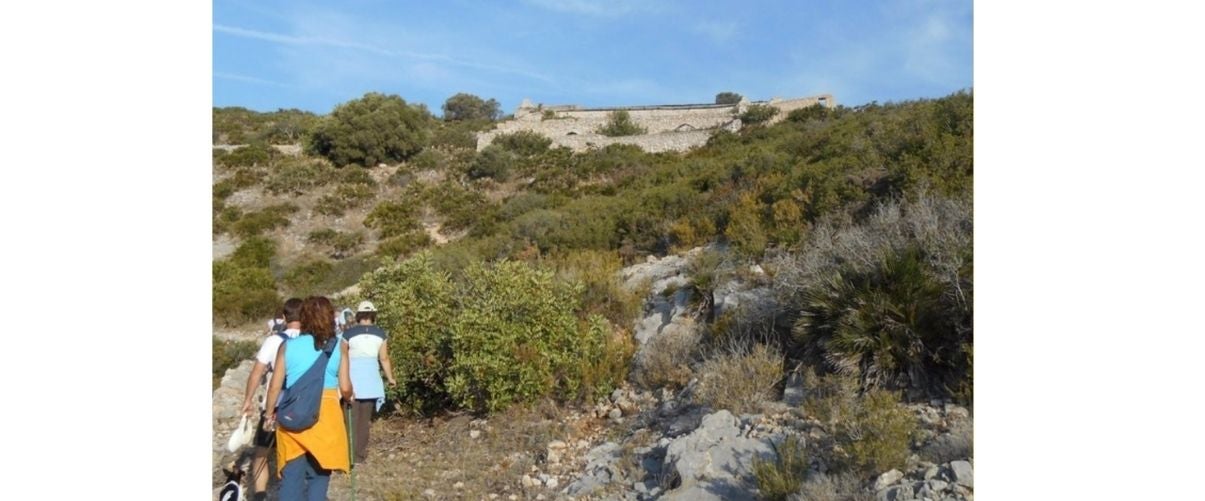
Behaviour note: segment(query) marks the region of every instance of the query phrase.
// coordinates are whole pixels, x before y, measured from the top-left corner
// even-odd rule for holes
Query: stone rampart
[[[731,105],[702,104],[641,106],[606,108],[581,108],[575,105],[533,106],[527,99],[517,108],[513,119],[500,123],[494,130],[477,134],[477,149],[481,150],[490,144],[497,135],[525,131],[535,132],[551,139],[554,146],[564,146],[576,151],[618,143],[637,145],[650,152],[671,151],[682,151],[702,145],[715,130],[724,129],[735,131],[740,129],[742,124],[738,117],[750,104],[761,104],[780,108],[772,122],[780,121],[792,110],[818,104],[832,107],[836,105],[831,95],[820,95],[805,98],[751,102],[745,100]],[[596,132],[606,125],[612,112],[625,109],[634,123],[648,130],[644,135],[609,137]]]

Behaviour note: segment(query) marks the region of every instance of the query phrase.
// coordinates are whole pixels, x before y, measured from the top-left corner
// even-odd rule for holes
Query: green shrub
[[[465,93],[457,93],[446,100],[442,108],[444,120],[450,121],[469,120],[496,120],[501,116],[500,105],[495,99],[484,100],[477,96]]]
[[[395,398],[404,409],[425,414],[451,406],[451,401],[444,384],[452,354],[448,322],[456,312],[456,298],[454,285],[449,275],[434,269],[430,254],[424,253],[402,262],[378,269],[365,275],[360,282],[361,294],[378,307],[378,324],[390,334],[387,340],[397,385],[389,390],[391,398]]]
[[[596,131],[605,136],[613,137],[639,135],[647,133],[647,128],[638,125],[632,120],[629,112],[625,110],[615,110],[609,114],[607,123]]]
[[[265,183],[265,189],[270,193],[277,195],[289,194],[300,195],[325,184],[336,177],[335,170],[323,162],[310,159],[291,159],[278,165]]]
[[[754,104],[747,107],[745,111],[738,116],[744,125],[759,125],[769,121],[780,111],[777,108],[767,105]]]
[[[355,166],[350,166],[340,170],[336,175],[340,183],[352,185],[362,185],[362,187],[374,187],[378,184],[369,172],[367,168]]]
[[[823,120],[829,116],[829,112],[828,108],[819,104],[815,104],[810,106],[793,110],[787,114],[786,121],[794,123],[805,123],[810,121]]]
[[[495,137],[491,145],[496,145],[506,151],[525,157],[530,157],[547,151],[552,144],[552,140],[536,132],[530,131],[519,131],[508,134],[500,134]]]
[[[768,241],[761,223],[762,206],[752,195],[746,194],[741,196],[738,202],[732,206],[724,233],[725,237],[744,255],[750,257],[760,257],[766,248]]]
[[[329,256],[336,259],[340,259],[353,254],[363,244],[364,236],[362,232],[341,232],[328,228],[312,231],[307,237],[307,242],[324,248]]]
[[[287,227],[290,223],[289,215],[296,212],[300,209],[295,205],[290,203],[283,203],[274,205],[255,211],[243,214],[239,219],[232,224],[231,228],[234,234],[243,238],[249,238],[277,228]]]
[[[333,269],[332,263],[324,259],[314,259],[299,263],[285,272],[281,282],[288,288],[290,297],[305,297],[313,295],[328,294],[334,291],[320,290],[318,286],[327,280]]]
[[[374,166],[379,163],[403,161],[419,152],[426,143],[432,118],[423,106],[409,104],[399,96],[369,92],[360,98],[338,105],[331,114],[321,119],[312,134],[309,146],[310,151],[327,158],[336,165],[342,166],[352,164]]]
[[[411,204],[403,202],[385,201],[378,204],[365,218],[364,226],[377,231],[379,238],[384,239],[409,233],[421,229],[416,207]]]
[[[810,464],[810,460],[803,444],[796,435],[790,434],[780,443],[771,443],[774,453],[774,459],[768,460],[758,457],[753,458],[753,471],[761,499],[776,501],[786,501],[799,492],[805,480]]]
[[[501,182],[509,179],[513,168],[517,161],[515,154],[491,144],[480,152],[470,166],[467,173],[470,179],[491,178]]]
[[[446,123],[434,129],[432,136],[429,142],[430,146],[435,146],[449,148],[455,148],[475,151],[477,143],[476,135],[474,131],[474,127],[469,127],[463,126],[464,122],[455,122],[451,124]]]
[[[223,156],[222,161],[223,165],[229,167],[266,165],[273,158],[277,155],[276,150],[262,143],[256,143],[235,149],[228,154]]]
[[[372,272],[361,281],[361,294],[377,303],[381,324],[392,332],[406,332],[406,336],[390,336],[391,350],[399,382],[398,399],[411,410],[428,411],[447,405],[478,411],[497,411],[513,403],[531,402],[547,396],[571,399],[602,394],[618,383],[617,376],[623,372],[633,347],[609,338],[611,330],[600,316],[582,322],[575,314],[580,305],[580,286],[558,283],[551,272],[522,263],[506,261],[491,265],[471,264],[456,284],[448,274],[436,271],[430,253],[422,253],[408,260]]]
[[[362,184],[345,184],[337,187],[333,193],[324,195],[317,200],[314,209],[321,214],[338,217],[343,215],[347,209],[359,207],[374,199],[376,195],[376,191],[373,187]]]
[[[280,305],[280,299],[276,291],[274,278],[268,268],[240,266],[233,261],[216,261],[213,265],[213,311],[214,321],[227,326],[231,326],[254,320],[270,317]]]
[[[394,176],[405,174],[413,174],[412,170],[433,170],[438,168],[444,164],[447,160],[447,155],[433,148],[426,148],[408,161],[408,168],[404,169],[400,167]]]
[[[580,359],[589,355],[585,349],[589,336],[580,332],[574,315],[577,302],[565,298],[577,298],[579,291],[560,286],[554,281],[552,273],[533,268],[523,263],[505,261],[491,266],[475,266],[466,271],[466,285],[461,288],[460,311],[451,324],[453,359],[447,384],[448,392],[460,407],[482,411],[496,411],[516,402],[530,402],[553,393],[577,397],[581,378],[575,377]]]
[[[778,351],[763,344],[759,344],[751,349],[722,354],[705,361],[699,371],[699,385],[695,394],[700,402],[714,409],[728,409],[737,415],[759,412],[761,403],[775,400],[778,394],[775,390],[783,378],[783,357]]]
[[[276,243],[269,238],[256,236],[246,239],[237,247],[228,260],[234,264],[241,267],[247,267],[268,268],[272,259],[276,256]]]
[[[715,104],[738,104],[744,97],[738,93],[727,91],[718,93],[715,97]]]
[[[427,232],[421,229],[416,229],[381,240],[378,244],[376,254],[384,258],[388,258],[399,259],[404,258],[415,252],[425,248],[431,245],[433,241]]]
[[[838,459],[843,459],[853,468],[864,473],[872,474],[896,468],[903,468],[910,453],[909,445],[917,428],[915,415],[899,404],[899,397],[893,393],[881,390],[872,390],[861,397],[849,416],[835,424],[834,436],[841,449]]]
[[[216,390],[220,385],[221,380],[224,376],[226,371],[236,366],[245,360],[251,359],[257,351],[258,347],[254,341],[228,340],[223,341],[214,335],[212,346],[212,390]]]

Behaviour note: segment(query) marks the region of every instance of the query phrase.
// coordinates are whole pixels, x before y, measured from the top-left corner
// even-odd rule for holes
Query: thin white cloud
[[[295,36],[215,24],[214,31],[241,37],[262,40],[280,44],[323,46],[358,50],[388,57],[400,57],[428,61],[441,62],[453,65],[519,75],[546,82],[553,82],[552,78],[546,75],[518,68],[460,59],[440,54],[432,54],[401,50],[393,50],[373,45],[326,37]]]
[[[266,85],[282,87],[290,87],[289,85],[274,81],[244,75],[214,71],[213,75],[214,77],[229,80],[262,85]]]
[[[633,12],[654,10],[657,6],[651,1],[625,0],[524,0],[524,3],[534,6],[560,12],[599,17],[617,17]]]

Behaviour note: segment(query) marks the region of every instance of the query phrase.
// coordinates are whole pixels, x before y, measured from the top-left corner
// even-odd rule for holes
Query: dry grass
[[[690,365],[696,354],[699,347],[700,334],[693,329],[673,329],[654,336],[642,350],[636,360],[636,369],[633,374],[633,380],[643,388],[652,389],[667,387],[673,389],[679,389],[685,386],[694,375]]]
[[[761,402],[776,400],[776,388],[783,378],[783,357],[778,350],[767,345],[759,344],[751,348],[723,354],[705,361],[700,370],[700,381],[695,397],[702,403],[716,409],[727,409],[736,414],[755,413],[759,411]]]
[[[379,420],[373,424],[368,463],[355,470],[355,496],[357,500],[397,500],[424,499],[422,493],[428,489],[435,490],[437,499],[485,499],[492,493],[500,495],[501,500],[514,493],[522,499],[534,499],[540,492],[547,496],[554,494],[548,489],[523,489],[518,480],[535,467],[548,471],[544,456],[547,444],[555,439],[570,443],[597,432],[594,420],[571,420],[565,408],[546,402],[530,407],[516,407],[488,418],[486,423],[476,425],[471,415],[455,415],[419,420],[392,417]],[[331,482],[329,499],[351,499],[351,480],[348,475],[337,475]],[[471,438],[473,428],[482,431],[478,438]],[[452,487],[458,482],[464,483],[460,490]]]

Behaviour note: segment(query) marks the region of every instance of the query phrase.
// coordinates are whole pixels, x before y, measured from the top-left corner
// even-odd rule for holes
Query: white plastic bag
[[[255,432],[253,423],[244,415],[239,424],[231,434],[227,444],[227,448],[229,452],[236,452],[243,447],[251,443],[254,437]]]

